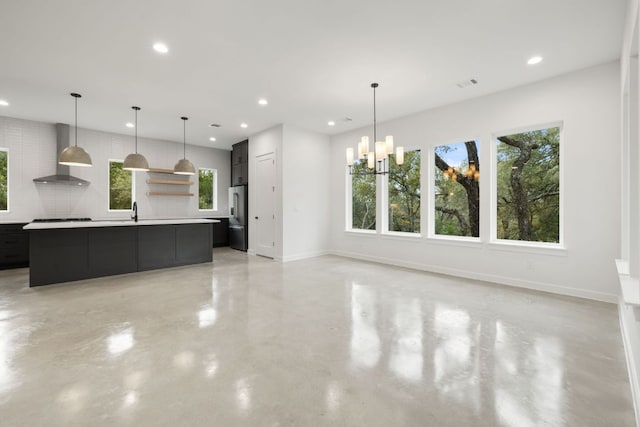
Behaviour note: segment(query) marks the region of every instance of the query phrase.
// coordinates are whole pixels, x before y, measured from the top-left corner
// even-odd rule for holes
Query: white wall
[[[283,160],[282,164],[283,186],[283,260],[287,261],[325,254],[328,249],[328,234],[330,219],[330,203],[329,182],[327,178],[327,172],[330,161],[330,138],[326,135],[305,131],[284,124],[283,131]]]
[[[249,159],[249,208],[248,253],[255,253],[255,216],[256,196],[255,189],[257,188],[256,181],[256,157],[271,153],[275,156],[276,174],[275,203],[276,228],[274,232],[275,240],[275,257],[281,260],[283,252],[283,218],[282,165],[283,125],[278,125],[254,135],[250,136],[248,153]]]
[[[331,251],[337,254],[449,274],[612,302],[617,301],[618,289],[614,260],[619,250],[620,197],[618,172],[620,163],[619,90],[619,64],[611,63],[495,94],[427,111],[410,116],[379,124],[378,133],[382,135],[393,134],[397,145],[422,149],[423,191],[426,191],[427,174],[433,173],[433,166],[427,163],[428,153],[435,145],[481,138],[481,243],[469,244],[423,238],[415,239],[345,232],[345,148],[355,147],[361,135],[371,134],[371,127],[332,137],[331,172]],[[553,251],[507,247],[489,243],[490,187],[489,151],[492,133],[558,121],[564,122],[562,170],[563,176],[565,251]],[[423,231],[431,208],[423,204]]]
[[[639,43],[640,13],[638,0],[631,0],[628,4],[624,37],[621,53],[621,80],[619,90],[619,101],[622,106],[622,129],[620,143],[622,149],[620,183],[622,190],[622,197],[620,205],[621,231],[620,268],[620,282],[625,284],[629,290],[640,287],[640,278],[638,272],[640,268],[640,174],[637,166],[640,161],[640,113],[638,109],[640,98],[640,72],[637,55]],[[640,306],[629,304],[622,295],[619,301],[619,309],[620,321],[636,414],[636,421],[640,424]]]
[[[0,148],[7,148],[9,152],[9,212],[0,212],[0,221],[29,221],[34,218],[69,217],[88,217],[96,219],[129,217],[129,212],[108,212],[108,159],[123,160],[134,148],[133,137],[79,128],[78,143],[92,156],[93,168],[70,167],[71,175],[90,181],[90,186],[79,187],[56,184],[36,184],[31,180],[35,178],[55,174],[57,161],[55,125],[46,123],[4,117],[0,117]],[[148,174],[144,172],[136,172],[136,197],[139,207],[139,215],[143,218],[227,216],[227,190],[230,183],[230,151],[187,145],[187,156],[196,166],[218,169],[218,211],[198,212],[197,177],[190,178],[196,183],[189,190],[196,195],[189,197],[148,196],[146,192],[157,190],[172,190],[171,186],[159,186],[147,184]],[[152,167],[172,169],[176,161],[182,157],[182,144],[166,141],[138,138],[138,151],[146,157]]]

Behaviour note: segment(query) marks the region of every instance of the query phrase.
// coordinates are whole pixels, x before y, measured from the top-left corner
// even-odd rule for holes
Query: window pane
[[[376,175],[364,175],[363,173],[374,169],[368,169],[366,162],[360,161],[355,161],[353,166],[352,185],[352,229],[365,229],[376,230]]]
[[[8,153],[5,151],[0,151],[0,211],[4,211],[8,210]]]
[[[421,155],[420,150],[405,152],[403,165],[397,165],[395,162],[395,155],[389,155],[390,168],[388,192],[389,208],[389,231],[411,232],[416,233],[420,233],[420,161]]]
[[[559,157],[560,129],[556,127],[498,137],[497,142],[497,238],[502,239],[559,243],[559,193],[560,189],[559,170]]]
[[[215,186],[214,177],[214,170],[210,169],[204,169],[200,168],[199,171],[199,210],[214,210],[214,184]]]
[[[479,141],[468,141],[435,147],[435,198],[435,234],[456,236],[479,237],[479,222],[480,200],[479,182],[480,176],[479,147]]]
[[[130,210],[132,206],[132,172],[123,169],[123,162],[111,161],[109,163],[109,210]]]

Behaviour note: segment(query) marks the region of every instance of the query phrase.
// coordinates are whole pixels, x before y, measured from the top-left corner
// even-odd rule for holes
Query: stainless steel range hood
[[[58,159],[62,151],[69,146],[70,140],[70,125],[57,123],[56,126],[56,157],[54,160],[56,164],[56,174],[33,179],[34,183],[45,184],[59,184],[79,186],[86,186],[90,184],[90,182],[70,175],[70,171],[69,166],[59,164]]]

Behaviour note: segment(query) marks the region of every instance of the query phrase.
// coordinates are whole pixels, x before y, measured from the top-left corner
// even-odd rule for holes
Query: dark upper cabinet
[[[231,162],[231,186],[240,185],[248,185],[248,140],[232,145]]]

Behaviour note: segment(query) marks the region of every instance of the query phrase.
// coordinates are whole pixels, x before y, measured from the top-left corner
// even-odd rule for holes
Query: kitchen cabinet
[[[40,224],[29,224],[30,252],[30,286],[36,286],[164,268],[212,261],[212,227],[213,221],[204,219],[183,220],[150,220],[137,222],[104,222]]]
[[[218,247],[229,246],[229,218],[210,218],[219,220],[221,222],[212,224],[213,227],[212,242],[213,247]]]
[[[248,140],[232,145],[231,162],[231,186],[242,185],[248,185]]]
[[[27,224],[22,223],[20,224],[0,224],[0,269],[5,269],[25,267],[29,266],[29,241],[28,232],[22,230],[22,227]]]

